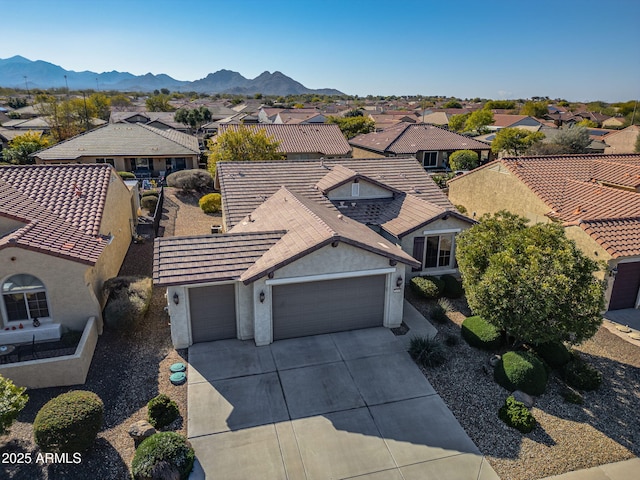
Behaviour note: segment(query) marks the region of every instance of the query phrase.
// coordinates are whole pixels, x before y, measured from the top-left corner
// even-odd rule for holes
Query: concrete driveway
[[[402,343],[386,328],[369,329],[280,341],[265,347],[256,347],[252,341],[227,340],[193,345],[189,350],[188,393],[188,432],[198,460],[191,478],[291,480],[347,479],[376,480],[396,479],[485,480],[498,478],[477,448],[406,352]]]

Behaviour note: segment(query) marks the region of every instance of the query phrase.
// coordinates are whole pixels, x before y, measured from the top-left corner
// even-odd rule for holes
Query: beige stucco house
[[[525,217],[535,223],[558,222],[564,226],[567,237],[574,240],[579,248],[588,256],[607,265],[601,276],[607,281],[606,301],[608,310],[637,308],[640,302],[640,154],[626,155],[580,155],[503,158],[449,181],[449,198],[455,205],[463,205],[475,219],[484,214],[506,210]]]
[[[604,153],[609,154],[615,154],[636,153],[636,143],[640,133],[640,126],[636,125],[632,125],[621,130],[610,133],[603,137],[602,138],[606,145]]]
[[[459,214],[415,158],[403,156],[390,165],[386,159],[344,159],[286,162],[226,162],[218,165],[216,181],[222,193],[224,235],[157,239],[154,258],[154,284],[166,287],[174,347],[181,348],[193,343],[228,338],[253,339],[258,346],[280,339],[377,326],[396,327],[402,323],[405,282],[414,275],[455,273],[455,235],[474,222]]]
[[[33,154],[37,164],[65,164],[70,163],[97,164],[109,164],[119,171],[132,172],[146,176],[162,176],[165,172],[197,168],[200,154],[200,148],[196,137],[176,130],[164,130],[140,123],[128,123],[111,123],[99,128],[88,131]]]
[[[102,331],[102,310],[106,300],[102,291],[103,282],[117,275],[134,233],[136,220],[131,192],[110,165],[34,165],[30,166],[0,166],[0,286],[2,293],[0,304],[0,344],[14,344],[31,341],[33,335],[37,341],[58,339],[65,330],[82,331],[90,317],[96,317],[98,332]],[[40,323],[37,327],[32,323],[37,317]]]

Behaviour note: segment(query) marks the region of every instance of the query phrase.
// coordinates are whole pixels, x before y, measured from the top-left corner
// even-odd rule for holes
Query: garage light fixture
[[[403,278],[400,276],[399,276],[396,281],[396,285],[397,287],[401,287],[403,283]]]
[[[179,303],[179,296],[177,292],[175,292],[173,296],[173,300],[176,305],[180,304]]]
[[[617,265],[609,271],[609,276],[611,277],[615,277],[617,275],[618,271]]]
[[[265,298],[265,294],[264,291],[261,291],[259,295],[259,299],[260,303],[264,303]]]

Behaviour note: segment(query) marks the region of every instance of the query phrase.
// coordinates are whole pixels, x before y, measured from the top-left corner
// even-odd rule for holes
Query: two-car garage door
[[[275,340],[380,326],[383,324],[385,295],[385,275],[370,276],[280,285],[272,285],[272,297],[273,339]]]

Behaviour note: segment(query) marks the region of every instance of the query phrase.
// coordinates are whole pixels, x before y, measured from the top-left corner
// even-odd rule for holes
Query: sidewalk
[[[587,469],[570,472],[560,475],[549,477],[542,480],[629,480],[638,477],[640,470],[640,457],[628,460],[599,466]]]

